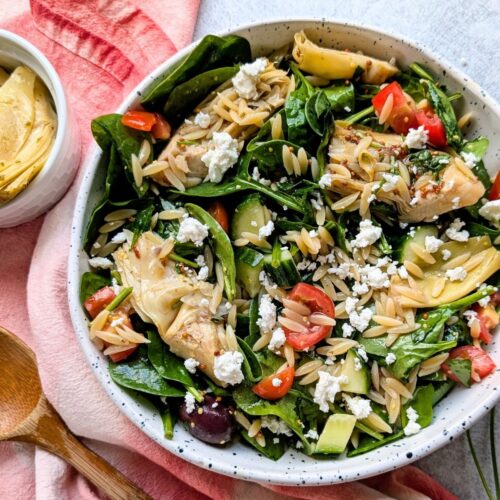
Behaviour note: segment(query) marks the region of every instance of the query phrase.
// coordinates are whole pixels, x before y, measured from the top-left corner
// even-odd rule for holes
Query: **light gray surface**
[[[369,25],[387,31],[401,34],[441,56],[467,73],[498,101],[500,97],[500,29],[500,0],[488,0],[469,2],[462,0],[449,0],[437,3],[426,0],[380,0],[369,2],[362,0],[335,1],[331,0],[255,0],[251,2],[232,0],[202,0],[200,13],[194,36],[196,39],[208,33],[225,31],[243,24],[283,18],[321,18]],[[485,498],[464,436],[416,464],[422,468],[462,499],[476,499]],[[490,461],[487,417],[473,428],[472,437],[481,462],[491,486],[493,484]],[[497,410],[496,427],[500,427],[500,411]]]

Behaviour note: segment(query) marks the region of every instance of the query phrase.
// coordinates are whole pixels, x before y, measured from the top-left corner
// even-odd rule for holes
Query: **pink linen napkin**
[[[72,213],[78,181],[63,200],[45,217],[16,228],[0,231],[0,324],[22,337],[36,352],[43,385],[49,399],[73,431],[86,439],[86,443],[157,499],[190,498],[260,498],[264,500],[279,498],[379,499],[383,498],[420,499],[449,499],[456,498],[419,469],[410,466],[369,480],[329,487],[269,487],[233,479],[200,469],[167,452],[130,423],[108,398],[91,372],[75,338],[68,312],[66,294],[66,266]],[[22,12],[1,26],[27,38],[44,52],[59,72],[80,127],[83,145],[87,150],[90,140],[90,119],[102,113],[112,111],[142,77],[191,40],[199,0],[31,0],[31,12],[11,0],[0,0],[0,12]],[[99,496],[86,481],[58,458],[30,445],[0,442],[0,498],[32,499],[93,499]]]

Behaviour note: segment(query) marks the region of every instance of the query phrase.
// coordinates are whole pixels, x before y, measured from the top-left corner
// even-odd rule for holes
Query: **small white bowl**
[[[33,219],[45,212],[62,197],[70,185],[76,173],[80,158],[81,150],[80,139],[75,122],[72,118],[61,81],[55,69],[47,59],[38,49],[21,37],[10,32],[0,29],[0,66],[9,69],[13,69],[17,66],[24,65],[32,69],[42,80],[51,94],[57,116],[57,130],[55,140],[46,163],[39,173],[21,193],[12,200],[0,207],[0,228],[12,227]]]
[[[108,361],[89,339],[88,325],[79,300],[79,284],[82,273],[88,269],[88,258],[82,249],[84,230],[90,213],[102,195],[105,175],[97,168],[102,153],[97,146],[88,158],[77,200],[73,221],[68,273],[68,294],[71,315],[78,339],[95,375],[118,408],[143,432],[167,450],[195,465],[232,477],[265,483],[296,486],[332,484],[358,480],[396,469],[421,458],[447,444],[471,426],[497,403],[500,397],[500,368],[480,383],[470,388],[456,388],[436,406],[432,425],[415,434],[362,455],[350,458],[322,459],[306,456],[292,448],[275,463],[238,442],[224,448],[209,445],[194,438],[180,425],[176,425],[173,440],[165,439],[159,412],[143,398],[135,397],[112,381],[108,372]],[[254,57],[266,54],[292,41],[294,33],[304,29],[313,40],[323,45],[362,51],[367,54],[387,60],[394,56],[403,68],[415,61],[419,61],[440,77],[441,81],[453,90],[461,91],[464,97],[460,105],[460,114],[473,110],[476,118],[467,133],[472,137],[486,135],[490,140],[490,147],[484,163],[492,170],[496,169],[500,147],[500,106],[466,75],[441,59],[406,39],[370,27],[320,20],[284,20],[244,26],[230,32],[248,38]],[[116,112],[122,113],[137,106],[141,94],[151,86],[154,80],[171,71],[197,44],[191,44],[148,75],[124,101]],[[487,348],[496,365],[500,367],[500,331]]]

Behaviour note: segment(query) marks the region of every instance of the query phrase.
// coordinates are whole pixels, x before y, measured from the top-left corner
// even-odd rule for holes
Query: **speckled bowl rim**
[[[250,449],[248,453],[253,455],[254,467],[234,465],[238,460],[230,447],[222,460],[210,457],[210,446],[195,440],[193,446],[186,446],[187,441],[166,440],[161,433],[145,425],[140,404],[125,404],[124,398],[93,360],[99,359],[99,354],[88,338],[88,327],[82,316],[78,295],[82,253],[81,244],[87,201],[96,172],[100,151],[95,145],[86,159],[85,168],[76,203],[72,226],[70,252],[68,266],[68,296],[72,321],[80,344],[91,367],[102,386],[121,411],[142,431],[167,450],[195,465],[229,476],[262,483],[301,486],[334,484],[362,479],[396,469],[419,459],[444,446],[461,434],[491,409],[500,400],[500,392],[491,382],[499,378],[500,369],[489,377],[490,383],[478,384],[468,391],[476,391],[476,405],[465,408],[461,405],[456,404],[455,418],[435,418],[432,424],[417,434],[400,440],[358,457],[340,461],[328,460],[329,469],[319,472],[318,467],[326,461],[306,458],[296,451],[294,466],[280,471],[280,461],[273,462]],[[225,31],[223,35],[237,33],[244,36],[244,32],[256,28],[295,23],[318,23],[366,32],[373,37],[382,37],[417,50],[426,58],[448,71],[451,77],[464,85],[493,113],[500,118],[500,106],[467,75],[450,64],[441,57],[433,54],[422,44],[418,44],[405,37],[361,23],[357,24],[341,20],[329,21],[323,18],[290,18],[256,22]],[[147,76],[129,95],[118,108],[117,113],[124,113],[148,85],[189,53],[197,45],[196,41],[180,51]],[[490,350],[498,352],[498,341],[494,341]]]

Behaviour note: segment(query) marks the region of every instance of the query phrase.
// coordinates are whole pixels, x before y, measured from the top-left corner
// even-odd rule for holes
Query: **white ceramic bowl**
[[[0,228],[11,227],[35,218],[46,211],[58,201],[66,191],[71,183],[77,170],[80,158],[80,140],[75,123],[71,115],[60,79],[54,68],[43,54],[34,46],[19,36],[7,31],[0,29],[0,66],[13,70],[17,65],[24,65],[29,67],[40,77],[47,87],[52,97],[57,115],[57,131],[54,143],[46,164],[25,190],[8,203],[0,207]]]
[[[225,448],[212,447],[194,438],[178,424],[173,440],[165,440],[158,412],[143,401],[135,399],[111,381],[107,371],[107,361],[89,340],[87,323],[78,300],[79,277],[87,269],[86,258],[82,249],[82,232],[89,213],[99,198],[103,183],[103,173],[95,171],[100,154],[97,147],[88,163],[81,186],[74,216],[72,242],[69,264],[69,298],[72,318],[78,338],[95,374],[109,395],[121,410],[144,432],[166,449],[194,464],[224,474],[250,480],[277,484],[300,485],[330,484],[360,479],[395,469],[416,460],[449,443],[493,407],[500,397],[500,370],[496,371],[481,383],[469,389],[457,388],[436,407],[433,424],[414,435],[355,458],[341,458],[334,460],[318,460],[289,450],[277,463],[260,456],[254,450],[237,443]],[[292,40],[294,32],[304,29],[316,41],[323,45],[356,50],[387,60],[394,56],[402,67],[416,60],[430,68],[450,88],[464,93],[463,108],[477,112],[477,117],[470,135],[484,134],[490,138],[491,144],[486,163],[492,168],[495,158],[493,151],[500,151],[500,107],[465,75],[448,64],[409,42],[398,37],[369,28],[323,21],[298,20],[289,22],[285,20],[239,28],[232,32],[245,37],[251,42],[255,56],[266,54]],[[154,79],[166,72],[192,49],[191,45],[166,62],[150,75],[131,93],[117,111],[121,113],[137,104],[137,94],[149,87]],[[500,368],[500,348],[498,338],[488,350]]]

